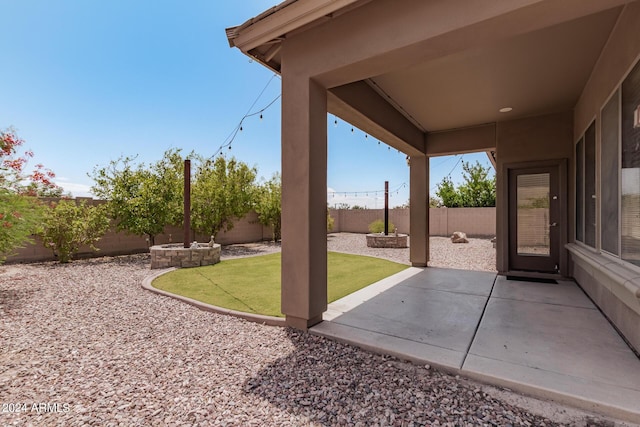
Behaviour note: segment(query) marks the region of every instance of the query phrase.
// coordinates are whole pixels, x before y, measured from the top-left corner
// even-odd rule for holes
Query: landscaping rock
[[[451,237],[452,244],[453,243],[469,243],[469,241],[467,238],[466,233],[457,231],[456,232],[455,231]]]
[[[550,403],[558,411],[546,416],[509,402],[514,394],[443,373],[429,366],[408,364],[393,357],[373,354],[358,348],[287,328],[271,327],[205,311],[141,289],[140,283],[149,272],[150,255],[146,254],[75,261],[66,265],[46,263],[0,267],[0,330],[5,331],[0,352],[0,395],[4,404],[27,403],[29,410],[0,414],[1,425],[74,426],[160,425],[297,426],[369,425],[478,425],[551,426],[563,424],[577,425],[570,409]],[[332,236],[328,246],[348,248],[357,238],[362,251],[367,251],[362,235]],[[435,240],[449,257],[460,251],[445,251],[452,244],[445,237]],[[31,411],[32,403],[50,403],[49,411]],[[238,248],[224,248],[223,257],[237,255]],[[280,249],[277,245],[265,244],[265,253]],[[262,252],[260,244],[242,249]],[[478,246],[490,254],[495,252],[489,246]],[[406,250],[386,250],[396,256]]]

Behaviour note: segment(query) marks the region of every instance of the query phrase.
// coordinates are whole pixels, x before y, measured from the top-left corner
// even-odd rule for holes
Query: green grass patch
[[[156,278],[151,285],[156,288],[217,306],[245,312],[283,317],[280,311],[280,283],[281,257],[280,253],[228,260],[210,266],[193,268],[179,269]],[[409,266],[377,258],[347,254],[328,252],[328,301],[332,302],[384,278],[406,269]]]

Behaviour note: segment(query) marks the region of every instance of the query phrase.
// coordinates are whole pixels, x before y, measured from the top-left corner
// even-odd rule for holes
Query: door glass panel
[[[522,174],[517,176],[517,255],[550,256],[549,228],[549,197],[550,173],[538,173],[536,174]]]

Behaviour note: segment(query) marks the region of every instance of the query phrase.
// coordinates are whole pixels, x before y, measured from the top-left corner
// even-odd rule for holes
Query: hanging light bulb
[[[365,138],[368,138],[368,134],[365,134]]]
[[[334,127],[337,127],[338,123],[337,118],[334,117]]]
[[[259,117],[262,122],[263,116],[262,112]]]
[[[380,145],[380,141],[378,141],[378,145]]]
[[[243,129],[243,128],[241,124],[239,131],[240,130],[242,133]]]

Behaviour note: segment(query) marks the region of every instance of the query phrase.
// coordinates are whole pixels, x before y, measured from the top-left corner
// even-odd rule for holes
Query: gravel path
[[[269,327],[203,311],[177,301],[142,290],[139,283],[149,272],[148,254],[77,261],[65,266],[49,263],[4,266],[0,270],[0,330],[2,334],[0,360],[0,425],[70,426],[197,425],[269,426],[342,425],[557,425],[558,420],[575,420],[573,413],[547,403],[544,411],[554,422],[520,407],[517,396],[428,369],[286,328]],[[224,256],[237,256],[240,249],[228,248]],[[266,245],[264,251],[277,249],[276,245]]]

